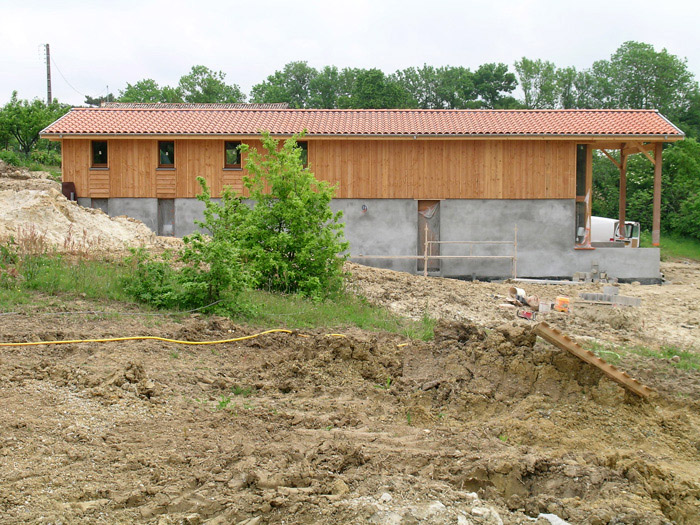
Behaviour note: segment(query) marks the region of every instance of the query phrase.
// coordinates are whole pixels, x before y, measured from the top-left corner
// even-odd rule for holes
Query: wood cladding
[[[308,140],[309,166],[317,178],[337,185],[336,198],[476,199],[575,199],[575,172],[576,144],[570,141],[542,140],[324,140]],[[193,198],[199,193],[198,176],[206,178],[214,197],[218,197],[225,185],[241,192],[245,170],[224,170],[224,140],[198,139],[175,140],[175,169],[158,169],[158,145],[156,139],[109,139],[108,169],[90,169],[90,139],[63,139],[63,180],[75,182],[78,196],[98,198],[112,197]],[[260,141],[249,141],[251,148],[261,149]]]

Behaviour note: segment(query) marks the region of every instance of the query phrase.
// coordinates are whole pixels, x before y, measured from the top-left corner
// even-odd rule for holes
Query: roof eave
[[[678,129],[679,134],[509,134],[503,133],[491,134],[374,134],[321,133],[305,135],[305,138],[350,138],[359,139],[363,138],[376,139],[386,138],[421,139],[478,139],[482,138],[491,139],[547,139],[584,141],[601,140],[635,140],[672,142],[685,139],[685,134]],[[196,137],[257,137],[261,133],[69,133],[47,132],[43,130],[40,134],[41,138],[52,140],[60,140],[66,138],[90,138],[94,137],[109,138],[147,138],[168,137],[172,138],[181,137],[191,138]],[[277,132],[269,135],[280,137],[290,137],[295,133],[289,132]]]

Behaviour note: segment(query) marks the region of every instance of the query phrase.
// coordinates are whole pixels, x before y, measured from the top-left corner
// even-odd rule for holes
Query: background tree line
[[[153,103],[181,102],[190,103],[286,103],[293,108],[346,108],[499,109],[656,108],[685,132],[690,139],[667,147],[665,152],[662,227],[667,231],[700,238],[700,149],[694,140],[700,135],[700,89],[685,60],[645,43],[625,42],[609,58],[596,61],[589,68],[559,67],[549,60],[523,58],[515,62],[513,71],[504,63],[486,63],[473,70],[460,66],[433,66],[411,67],[388,74],[378,69],[340,68],[330,65],[317,69],[302,61],[290,62],[253,87],[247,96],[237,84],[227,83],[225,74],[197,64],[173,86],[161,86],[153,79],[144,79],[126,85],[116,96],[86,97],[86,105],[98,106],[105,101]],[[31,159],[48,164],[59,161],[57,145],[39,140],[38,132],[69,109],[67,105],[17,99],[17,93],[0,111],[0,151],[0,157],[15,163]],[[641,221],[644,228],[651,228],[651,193],[653,173],[650,163],[640,156],[630,158],[628,170],[628,218]],[[618,214],[618,171],[608,159],[598,154],[594,159],[594,213],[611,217]],[[518,85],[522,96],[515,98]]]

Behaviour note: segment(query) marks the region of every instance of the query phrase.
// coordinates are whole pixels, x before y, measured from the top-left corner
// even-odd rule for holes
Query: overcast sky
[[[326,0],[194,1],[172,0],[56,0],[50,1],[0,0],[0,104],[6,103],[15,89],[21,98],[46,97],[46,70],[42,43],[51,44],[53,96],[66,103],[83,104],[85,94],[94,96],[123,89],[126,83],[152,77],[161,85],[173,85],[197,63],[225,73],[227,82],[237,84],[248,94],[251,87],[290,61],[305,60],[316,68],[331,64],[341,67],[379,68],[386,72],[422,64],[476,67],[485,62],[505,62],[511,67],[521,57],[549,59],[559,66],[589,67],[593,61],[609,57],[624,40],[643,41],[687,59],[690,70],[700,79],[700,1],[603,1],[573,2],[565,0],[443,0]]]

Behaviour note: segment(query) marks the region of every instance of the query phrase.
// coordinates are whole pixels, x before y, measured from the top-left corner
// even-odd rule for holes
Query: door
[[[426,240],[429,242],[428,247],[428,255],[438,256],[440,253],[440,248],[439,244],[433,244],[429,241],[439,241],[440,237],[440,201],[436,200],[422,200],[418,202],[418,244],[417,255],[422,257],[425,253]],[[428,272],[440,272],[440,259],[428,259]],[[419,258],[417,262],[417,272],[424,272],[424,259]]]

